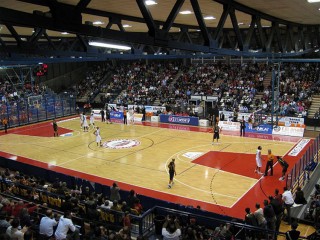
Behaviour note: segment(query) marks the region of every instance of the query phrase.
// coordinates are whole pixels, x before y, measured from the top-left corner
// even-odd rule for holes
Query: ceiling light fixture
[[[101,25],[105,23],[101,21],[100,21],[96,21],[92,23],[95,25]]]
[[[238,26],[243,25],[245,24],[243,22],[239,22],[238,25]]]
[[[131,50],[131,47],[122,45],[114,44],[99,42],[93,41],[88,43],[90,44],[88,45],[92,46],[101,47],[114,49],[123,50]]]
[[[66,35],[70,33],[67,32],[61,32],[62,35]]]
[[[320,0],[306,0],[310,3],[320,2]]]
[[[189,10],[187,10],[179,12],[180,14],[185,15],[193,13]]]
[[[206,20],[212,20],[217,19],[213,16],[207,16],[203,18]]]
[[[124,28],[128,28],[132,27],[132,26],[128,24],[124,24],[123,26]]]
[[[145,3],[145,4],[149,6],[151,5],[155,5],[158,3],[152,0],[146,0]]]

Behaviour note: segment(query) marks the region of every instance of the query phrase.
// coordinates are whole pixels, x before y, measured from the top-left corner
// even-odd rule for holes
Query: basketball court
[[[275,188],[283,189],[285,182],[278,181],[281,176],[281,168],[278,164],[274,164],[274,176],[264,177],[254,172],[256,166],[255,155],[258,145],[262,146],[263,163],[262,172],[265,169],[267,150],[271,149],[274,155],[285,156],[302,139],[295,137],[285,137],[260,134],[248,134],[244,137],[235,136],[233,132],[221,132],[219,143],[212,144],[212,134],[210,128],[206,128],[154,123],[148,123],[136,125],[108,124],[96,121],[96,126],[100,126],[103,146],[97,146],[92,125],[87,133],[80,130],[80,122],[78,117],[57,120],[60,137],[54,139],[53,134],[52,122],[45,122],[9,130],[8,134],[0,133],[1,156],[44,168],[82,178],[94,182],[111,185],[115,180],[123,190],[135,189],[136,193],[164,200],[195,207],[199,206],[205,210],[240,218],[244,217],[244,208],[249,206],[253,209],[256,202],[261,203],[269,195],[273,194]],[[168,174],[167,165],[172,158],[176,159],[176,174],[174,188],[168,189]],[[290,164],[289,171],[302,154],[303,149],[297,157],[284,157]]]

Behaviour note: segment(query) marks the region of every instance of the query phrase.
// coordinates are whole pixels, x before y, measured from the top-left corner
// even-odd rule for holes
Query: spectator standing
[[[292,207],[294,203],[294,199],[291,191],[286,188],[288,187],[284,187],[284,191],[282,195],[282,197],[286,211],[287,216],[287,220],[288,224],[291,224],[291,207]]]
[[[295,194],[295,198],[294,202],[297,204],[307,204],[307,202],[304,196],[304,194],[300,186],[299,187],[298,186]]]
[[[180,226],[178,220],[178,219],[171,217],[168,216],[165,223],[163,224],[162,231],[163,240],[179,240],[179,239],[181,235],[181,231]]]
[[[57,221],[53,218],[52,214],[52,210],[47,210],[46,212],[46,216],[42,217],[40,222],[39,231],[40,235],[44,236],[49,238],[53,236],[54,231],[54,227],[57,226]]]
[[[117,184],[117,183],[114,182],[112,187],[110,189],[110,199],[112,202],[116,200],[117,201],[119,202],[121,198],[120,197],[120,192],[119,194],[120,189]]]
[[[76,240],[80,239],[79,236],[79,231],[75,226],[72,221],[71,217],[71,213],[70,211],[66,211],[64,215],[60,217],[57,229],[56,228],[55,236],[56,240],[63,240],[67,238]]]

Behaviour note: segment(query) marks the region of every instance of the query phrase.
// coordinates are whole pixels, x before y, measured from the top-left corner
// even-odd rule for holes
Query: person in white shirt
[[[285,208],[286,208],[288,224],[291,224],[291,207],[292,207],[294,203],[294,199],[293,195],[291,191],[286,188],[288,187],[284,187],[284,191],[282,195],[282,199],[284,203]]]
[[[49,210],[49,208],[46,212],[46,216],[42,217],[40,222],[39,231],[40,235],[42,235],[46,237],[52,237],[54,232],[54,227],[57,226],[57,222],[52,216],[52,210]]]
[[[71,219],[71,213],[70,211],[66,211],[63,217],[62,215],[59,220],[58,226],[56,230],[55,235],[56,240],[73,239],[78,240],[79,238],[79,230],[76,228]],[[69,232],[69,229],[71,233],[67,233]]]
[[[258,146],[256,153],[256,167],[255,172],[259,174],[263,174],[260,170],[262,166],[262,160],[261,153],[262,147],[260,146]]]
[[[94,112],[92,112],[90,116],[90,124],[88,125],[92,126],[90,125],[95,126]]]
[[[181,231],[180,226],[178,220],[178,219],[171,217],[168,216],[166,222],[163,224],[162,231],[163,240],[179,240],[179,239],[181,235]]]
[[[108,200],[105,200],[104,205],[103,203],[100,207],[104,209],[111,209],[112,205],[113,207],[113,202]]]
[[[83,114],[82,117],[82,124],[83,130],[84,132],[88,132],[89,127],[88,124],[87,119],[85,114]]]
[[[7,228],[6,233],[10,238],[10,239],[23,240],[24,238],[24,233],[29,229],[25,226],[24,225],[23,229],[19,230],[19,224],[20,226],[19,220],[18,218],[14,218],[12,222],[10,227]]]

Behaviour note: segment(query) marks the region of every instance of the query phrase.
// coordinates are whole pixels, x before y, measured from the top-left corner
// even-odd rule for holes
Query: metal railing
[[[46,95],[40,96],[39,100],[35,101],[31,101],[27,98],[24,99],[20,98],[15,101],[5,102],[0,105],[0,128],[4,128],[2,121],[5,117],[8,121],[8,127],[15,127],[29,124],[56,118],[61,117],[72,115],[76,113],[76,101],[75,97],[50,95]]]
[[[286,183],[287,188],[292,190],[294,193],[296,189],[298,186],[302,187],[309,181],[311,174],[312,176],[313,171],[317,165],[319,160],[319,154],[320,134],[308,147],[308,148],[298,162],[297,161],[290,172],[289,172],[287,176]]]

